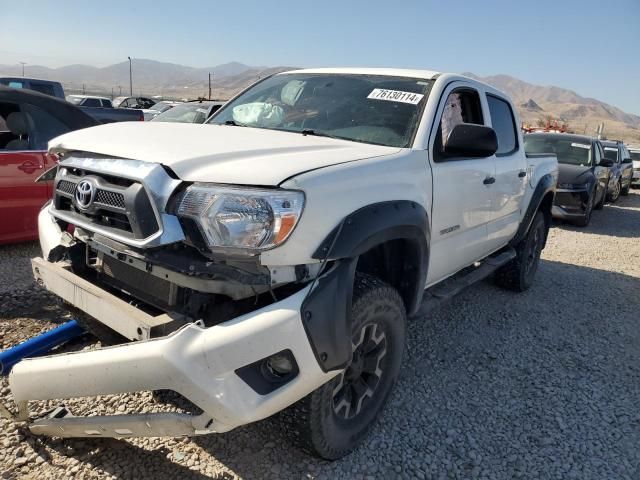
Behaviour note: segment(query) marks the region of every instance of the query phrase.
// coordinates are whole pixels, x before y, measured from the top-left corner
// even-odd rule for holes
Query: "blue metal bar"
[[[53,348],[84,333],[84,330],[74,319],[62,325],[10,348],[0,353],[0,375],[8,375],[12,367],[24,358],[46,353]]]

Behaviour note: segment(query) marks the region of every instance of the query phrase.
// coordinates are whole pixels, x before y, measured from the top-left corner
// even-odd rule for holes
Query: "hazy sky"
[[[398,1],[322,0],[313,2],[256,0],[216,1],[195,0],[167,1],[99,1],[85,0],[36,1],[22,0],[4,5],[0,14],[0,64],[23,62],[52,66],[80,63],[102,66],[126,60],[127,56],[152,59],[200,67],[235,61],[258,66],[376,66],[411,67],[458,72],[470,71],[482,75],[505,73],[536,84],[561,86],[613,104],[629,112],[640,114],[640,0],[446,0]]]

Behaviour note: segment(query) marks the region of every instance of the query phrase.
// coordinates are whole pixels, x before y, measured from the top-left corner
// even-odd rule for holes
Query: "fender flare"
[[[302,303],[301,314],[306,332],[318,363],[325,372],[346,367],[351,357],[351,307],[355,274],[359,256],[376,246],[392,240],[406,240],[408,249],[403,270],[402,294],[409,314],[414,313],[419,307],[426,281],[430,235],[429,219],[425,208],[413,201],[399,200],[378,203],[366,206],[345,217],[320,244],[312,257],[323,262],[333,261],[331,267],[318,278],[315,286]]]
[[[546,174],[541,177],[533,193],[525,214],[523,217],[516,234],[511,241],[509,245],[514,246],[524,239],[539,208],[545,196],[551,191],[555,197],[556,182],[551,174]]]

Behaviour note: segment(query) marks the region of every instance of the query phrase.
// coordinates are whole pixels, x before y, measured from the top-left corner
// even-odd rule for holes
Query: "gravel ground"
[[[506,292],[486,281],[469,289],[449,305],[429,314],[429,318],[411,320],[403,372],[387,409],[365,444],[349,457],[333,463],[320,461],[289,447],[278,429],[277,419],[271,419],[224,434],[191,439],[71,440],[36,438],[9,421],[0,420],[0,473],[3,478],[356,478],[449,478],[640,479],[640,327],[639,323],[640,261],[640,196],[637,191],[596,213],[587,229],[557,224],[551,231],[534,287],[523,295]],[[52,298],[31,285],[28,258],[37,253],[37,244],[0,248],[0,347],[5,347],[52,326],[65,314]],[[66,402],[78,414],[166,409],[145,392],[140,394],[105,397],[91,403],[81,399]],[[94,348],[88,337],[64,348]],[[0,387],[0,402],[11,399],[4,378]],[[54,404],[39,403],[42,410]]]

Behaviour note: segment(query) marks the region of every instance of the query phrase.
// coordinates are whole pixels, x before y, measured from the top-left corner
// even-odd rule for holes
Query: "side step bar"
[[[466,273],[460,273],[446,280],[442,283],[434,286],[426,290],[423,296],[421,305],[414,317],[420,316],[447,302],[470,286],[484,279],[501,267],[516,257],[516,251],[512,248],[508,248],[495,255],[484,259],[479,266]]]
[[[65,407],[57,407],[49,416],[35,420],[28,427],[33,434],[60,437],[102,437],[115,438],[138,437],[162,437],[166,436],[175,437],[201,435],[215,432],[207,428],[212,422],[210,418],[204,414],[196,416],[180,413],[155,413],[131,415],[118,415],[83,417],[75,417],[68,412]]]

